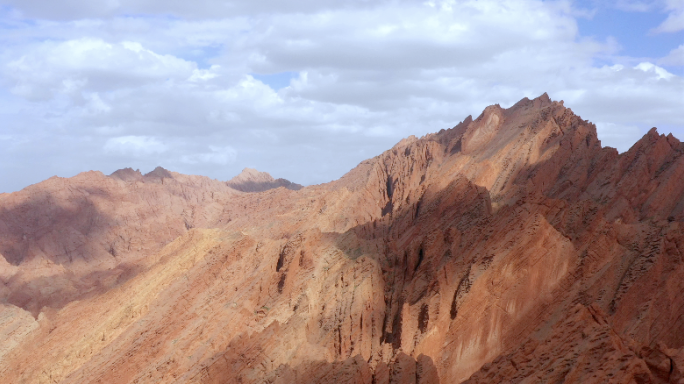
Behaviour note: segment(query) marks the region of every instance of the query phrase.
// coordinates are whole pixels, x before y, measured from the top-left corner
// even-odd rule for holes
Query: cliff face
[[[491,105],[479,117],[422,138],[407,138],[381,156],[365,161],[338,181],[295,191],[281,188],[246,194],[215,180],[160,171],[143,176],[125,169],[109,177],[93,172],[66,179],[51,179],[0,199],[0,276],[4,300],[0,307],[0,378],[3,382],[212,383],[319,383],[586,382],[676,383],[684,380],[684,232],[684,145],[653,130],[624,155],[600,145],[594,126],[544,95],[534,100],[524,99],[507,110]]]

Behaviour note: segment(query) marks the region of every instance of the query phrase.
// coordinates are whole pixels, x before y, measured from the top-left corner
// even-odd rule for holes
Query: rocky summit
[[[304,187],[303,186],[281,178],[275,179],[268,173],[264,172],[260,172],[254,169],[249,168],[245,168],[239,175],[227,182],[228,186],[240,191],[247,192],[262,192],[272,188],[284,187],[293,190],[298,190]]]
[[[684,383],[684,144],[652,129],[625,154],[600,145],[595,126],[545,94],[533,100],[524,99],[508,109],[490,105],[477,119],[469,117],[453,128],[419,138],[409,137],[379,156],[365,161],[335,182],[303,188],[248,168],[229,183],[158,169],[145,175],[128,168],[111,175],[88,171],[69,179],[52,178],[15,193],[0,195],[0,377],[2,383],[576,383]]]

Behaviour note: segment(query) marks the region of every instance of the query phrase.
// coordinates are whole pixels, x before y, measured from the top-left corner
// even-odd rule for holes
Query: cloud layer
[[[479,114],[486,105],[498,103],[506,107],[523,98],[548,92],[553,99],[562,100],[584,118],[596,122],[603,143],[625,150],[651,126],[684,134],[684,80],[667,69],[682,66],[680,45],[666,57],[629,59],[619,56],[619,46],[614,40],[598,41],[582,37],[576,18],[581,14],[571,2],[513,1],[323,1],[217,2],[208,0],[192,3],[176,1],[69,1],[51,8],[41,1],[7,2],[0,19],[4,50],[0,55],[0,111],[4,127],[1,132],[0,192],[12,191],[54,175],[67,176],[93,168],[107,173],[128,166],[151,170],[156,164],[181,172],[207,175],[226,180],[248,165],[303,184],[326,182],[338,177],[364,159],[378,154],[406,135],[420,135],[456,125],[469,114]],[[668,2],[666,10],[670,16],[658,28],[666,34],[668,20],[681,11],[677,2]]]

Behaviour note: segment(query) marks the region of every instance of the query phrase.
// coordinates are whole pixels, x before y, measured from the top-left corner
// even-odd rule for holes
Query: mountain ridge
[[[0,358],[0,378],[8,382],[269,382],[357,382],[361,383],[512,382],[530,381],[675,383],[681,381],[684,364],[683,283],[684,147],[676,138],[650,131],[625,154],[601,146],[594,126],[545,94],[532,100],[526,98],[507,109],[492,105],[476,118],[469,117],[451,129],[400,141],[393,148],[363,162],[336,181],[294,191],[282,188],[244,194],[217,180],[174,173],[162,183],[131,183],[93,172],[66,179],[52,179],[14,194],[0,195],[0,254],[9,261],[2,268],[0,337],[10,345]]]

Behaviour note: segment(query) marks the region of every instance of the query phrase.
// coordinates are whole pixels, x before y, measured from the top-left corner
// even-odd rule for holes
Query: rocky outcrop
[[[543,95],[533,100],[524,99],[507,110],[495,105],[449,129],[420,138],[406,138],[385,153],[365,161],[338,181],[294,191],[282,187],[257,193],[240,193],[225,183],[174,173],[152,177],[127,169],[107,177],[93,171],[70,179],[54,178],[14,194],[0,195],[0,261],[4,306],[0,315],[0,337],[5,337],[0,358],[0,382],[215,383],[319,383],[598,382],[681,383],[684,364],[684,268],[683,145],[673,137],[651,131],[625,154],[600,145],[594,125],[580,118],[562,104]],[[258,184],[260,173],[244,177]]]
[[[132,168],[124,168],[116,171],[109,175],[110,177],[119,179],[120,180],[129,182],[132,181],[138,181],[142,180],[143,176],[139,169],[134,171]]]
[[[269,174],[265,172],[260,172],[254,169],[249,168],[245,168],[241,173],[226,183],[228,186],[234,189],[244,192],[262,192],[271,189],[282,187],[292,190],[298,190],[304,187],[303,186],[281,178],[275,179]]]
[[[163,179],[172,179],[174,178],[172,174],[167,170],[162,167],[158,166],[152,171],[144,175],[145,180],[161,180],[163,184]]]

